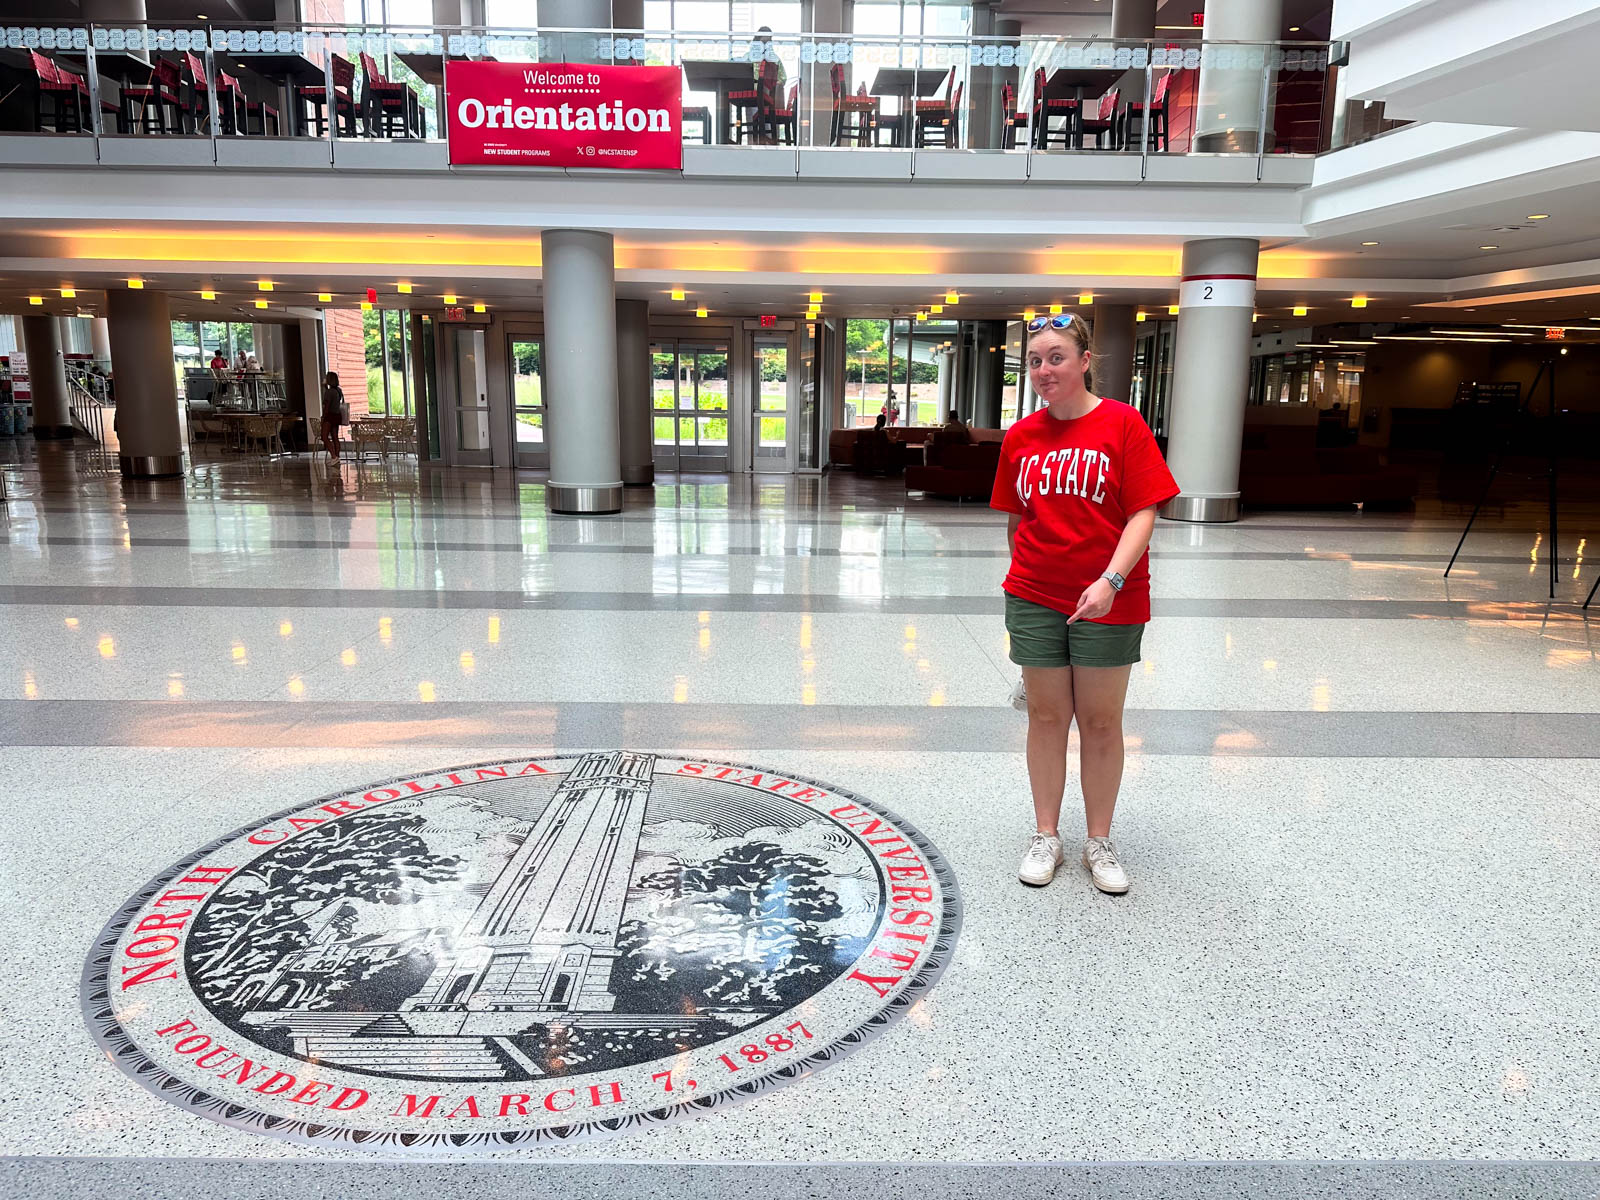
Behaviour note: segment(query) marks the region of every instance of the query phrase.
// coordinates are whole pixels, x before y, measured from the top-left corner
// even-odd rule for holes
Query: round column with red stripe
[[[1167,461],[1183,492],[1162,508],[1162,515],[1170,519],[1207,523],[1235,521],[1239,516],[1239,464],[1248,385],[1258,251],[1256,239],[1195,240],[1184,244],[1179,316],[1169,412]]]

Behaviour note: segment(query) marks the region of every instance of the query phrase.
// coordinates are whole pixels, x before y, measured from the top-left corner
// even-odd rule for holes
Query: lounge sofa
[[[991,494],[1000,456],[1000,443],[996,441],[981,441],[970,444],[951,444],[939,446],[931,464],[908,466],[905,475],[905,486],[908,492],[917,491],[932,495],[987,500]]]
[[[1333,448],[1317,448],[1315,427],[1310,425],[1245,427],[1240,470],[1241,502],[1247,506],[1276,507],[1304,507],[1361,504],[1371,507],[1407,507],[1413,504],[1418,491],[1418,475],[1411,469],[1383,465],[1378,448],[1358,445]]]

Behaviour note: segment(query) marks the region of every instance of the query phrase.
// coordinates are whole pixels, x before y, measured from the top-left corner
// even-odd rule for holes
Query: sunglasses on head
[[[1037,316],[1027,323],[1026,329],[1030,333],[1038,332],[1048,326],[1057,329],[1065,329],[1070,327],[1074,318],[1070,315],[1063,314],[1051,316]]]

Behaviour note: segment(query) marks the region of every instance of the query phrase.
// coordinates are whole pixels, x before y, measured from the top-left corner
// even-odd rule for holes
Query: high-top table
[[[1105,67],[1060,68],[1047,77],[1044,100],[1073,98],[1076,102],[1069,119],[1069,139],[1074,149],[1082,149],[1084,103],[1087,91],[1093,88],[1093,95],[1097,98],[1118,79],[1129,72],[1127,68]],[[1048,117],[1048,106],[1041,108],[1037,129],[1032,130],[1036,148],[1044,148]]]
[[[715,140],[718,145],[731,145],[730,123],[731,109],[729,93],[736,90],[753,90],[757,88],[756,64],[744,61],[712,60],[684,60],[681,65],[691,92],[714,92],[718,98],[714,115]]]
[[[894,96],[900,99],[900,113],[893,126],[893,141],[896,146],[910,145],[913,139],[915,115],[915,99],[931,97],[949,73],[949,68],[885,68],[878,69],[868,92],[876,96]]]

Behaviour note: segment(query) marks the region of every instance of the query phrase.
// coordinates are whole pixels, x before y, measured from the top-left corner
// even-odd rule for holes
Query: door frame
[[[548,470],[550,463],[550,409],[544,367],[546,362],[542,321],[518,319],[499,323],[499,340],[503,355],[504,402],[507,437],[506,461],[512,466],[521,469]],[[538,449],[520,453],[517,437],[515,383],[515,365],[511,347],[514,340],[536,341],[540,346],[539,371],[543,418],[543,436]]]
[[[744,471],[766,474],[794,474],[798,460],[797,438],[800,415],[800,321],[781,320],[763,329],[759,320],[744,320],[740,340],[745,369],[742,373],[744,395],[740,401],[744,444],[740,460]],[[760,383],[756,352],[757,341],[783,343],[786,355],[786,435],[784,456],[757,457]]]
[[[699,473],[722,474],[735,469],[733,464],[739,461],[738,421],[739,365],[739,338],[734,328],[726,323],[697,320],[692,324],[651,323],[648,341],[652,348],[670,345],[676,362],[684,344],[708,349],[719,348],[727,355],[728,399],[727,419],[729,427],[728,442],[725,454],[708,456],[675,454],[676,466],[669,466],[654,457],[656,451],[653,430],[657,412],[654,401],[654,365],[652,360],[651,410],[652,428],[652,457],[659,470],[694,474]],[[681,409],[681,396],[676,396],[675,421]],[[678,427],[675,422],[675,446],[677,446]]]
[[[440,334],[440,360],[443,365],[443,378],[449,386],[441,388],[441,398],[444,402],[440,429],[445,462],[450,465],[495,466],[494,373],[492,361],[494,342],[491,325],[440,323],[436,327]],[[478,333],[483,342],[484,399],[489,422],[489,445],[480,449],[464,450],[459,443],[459,387],[460,379],[457,343],[460,332]]]

